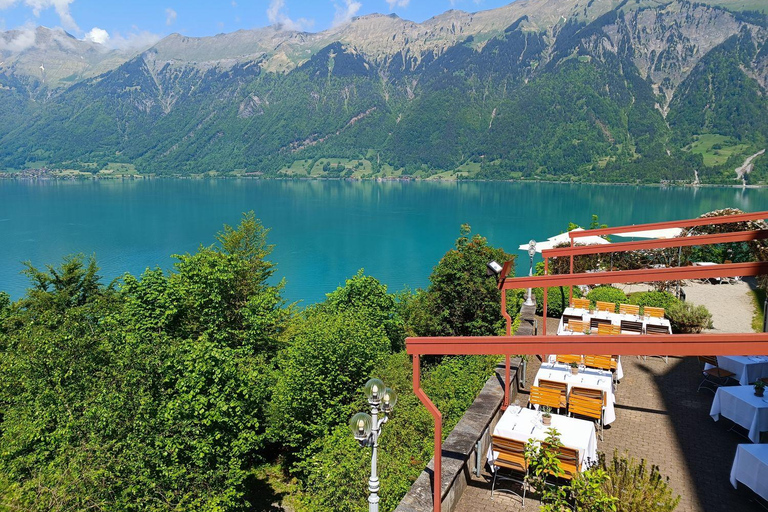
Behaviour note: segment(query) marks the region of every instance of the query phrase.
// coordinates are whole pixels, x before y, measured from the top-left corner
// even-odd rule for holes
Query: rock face
[[[408,173],[457,168],[469,163],[482,178],[538,177],[611,181],[662,181],[701,178],[705,183],[733,173],[711,167],[727,161],[715,154],[723,145],[738,148],[733,158],[758,152],[768,140],[768,16],[751,12],[737,13],[710,4],[732,5],[731,0],[711,0],[708,5],[680,0],[520,0],[500,8],[474,13],[452,10],[418,24],[392,15],[368,15],[319,33],[294,32],[271,27],[197,39],[175,34],[136,52],[116,51],[51,29],[0,32],[0,109],[9,121],[0,125],[0,167],[18,168],[39,162],[106,162],[118,157],[146,170],[178,173],[256,167],[268,174],[295,160],[326,157],[370,158]],[[712,147],[695,144],[706,133]],[[715,156],[705,165],[700,154],[708,151]],[[756,158],[754,176],[760,176],[761,158]]]

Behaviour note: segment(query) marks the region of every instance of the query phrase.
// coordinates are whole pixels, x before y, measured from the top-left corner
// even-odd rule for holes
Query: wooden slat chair
[[[574,363],[580,364],[582,361],[582,355],[564,354],[557,354],[556,357],[556,361],[559,363],[569,364]]]
[[[579,396],[586,397],[599,400],[604,408],[606,404],[606,395],[604,391],[600,389],[590,388],[588,387],[574,386],[571,388],[570,395],[573,396]]]
[[[697,389],[697,393],[702,388],[715,392],[717,387],[725,385],[729,378],[735,377],[735,374],[729,371],[719,368],[718,362],[716,356],[698,356],[699,361],[712,366],[712,368],[702,370],[704,377]],[[714,388],[705,386],[705,383],[713,384]]]
[[[573,307],[577,309],[583,309],[588,310],[590,307],[590,300],[585,298],[574,298],[573,301]]]
[[[583,317],[582,316],[570,315],[563,315],[563,322],[566,327],[571,321],[583,321]]]
[[[567,325],[569,331],[574,332],[585,332],[588,328],[588,324],[581,320],[570,320]]]
[[[665,309],[657,307],[645,306],[643,310],[644,311],[643,315],[654,318],[664,318],[665,313]]]
[[[572,480],[579,472],[579,454],[577,449],[562,446],[558,448],[551,447],[548,443],[542,441],[541,445],[542,447],[556,450],[558,452],[557,457],[562,474],[558,477],[567,480]]]
[[[590,325],[591,329],[595,330],[599,329],[599,326],[604,325],[611,325],[611,321],[609,319],[591,318],[590,319]]]
[[[534,405],[545,406],[549,407],[553,409],[557,409],[559,414],[560,408],[560,391],[555,389],[550,389],[539,386],[532,386],[530,391],[529,400],[529,405],[532,410]]]
[[[603,400],[597,398],[593,398],[579,394],[574,394],[572,387],[568,402],[568,411],[571,416],[576,415],[589,418],[595,421],[601,442],[603,439]]]
[[[597,301],[596,304],[596,309],[599,311],[604,311],[612,313],[615,313],[616,309],[616,304],[612,302]]]
[[[607,324],[601,324],[597,326],[597,335],[620,335],[620,325],[614,325],[609,323]]]
[[[667,327],[662,326],[648,325],[646,328],[646,335],[666,335],[670,333]],[[668,356],[664,356],[658,355],[660,356],[650,356],[653,357],[658,357],[662,358],[665,362],[665,364],[668,364]],[[648,356],[643,356],[644,359],[647,359]]]
[[[619,306],[619,314],[625,314],[639,316],[639,312],[640,308],[639,305],[621,304]]]
[[[642,334],[642,322],[631,321],[625,320],[621,320],[620,325],[620,331],[623,335],[624,333],[628,334]]]
[[[768,385],[768,377],[764,377],[759,379],[761,381],[767,385]]]
[[[539,379],[538,384],[539,387],[548,389],[552,389],[556,390],[560,392],[560,404],[559,408],[565,409],[567,406],[567,398],[568,390],[567,383],[563,381],[556,381],[544,379]]]
[[[615,370],[617,366],[610,355],[585,355],[585,366],[592,368],[604,370],[608,371]]]
[[[493,499],[495,485],[497,478],[510,481],[521,484],[523,492],[521,498],[524,507],[527,484],[526,482],[528,473],[528,462],[525,456],[525,442],[510,439],[500,436],[492,435],[492,451],[498,452],[498,456],[494,459],[493,464],[495,469],[491,495],[491,499]],[[499,475],[501,469],[507,470],[519,478]],[[510,489],[506,489],[512,494],[520,495]]]

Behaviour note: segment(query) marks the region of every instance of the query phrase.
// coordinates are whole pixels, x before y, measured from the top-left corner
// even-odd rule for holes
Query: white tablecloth
[[[612,423],[616,419],[614,406],[615,402],[615,396],[613,391],[612,376],[611,372],[588,368],[582,371],[578,375],[573,375],[569,365],[558,363],[543,363],[535,377],[533,385],[537,386],[540,378],[543,379],[567,383],[569,394],[571,387],[576,386],[602,390],[606,395],[606,404],[604,408],[604,421],[606,425]]]
[[[748,438],[755,443],[759,443],[760,432],[768,431],[768,397],[761,398],[754,395],[754,386],[724,386],[717,389],[709,415],[717,422],[721,414],[749,431]]]
[[[718,363],[719,367],[735,374],[741,385],[751,384],[764,377],[768,377],[768,356],[717,356]]]
[[[730,476],[730,483],[736,488],[737,486],[737,481],[747,486],[764,499],[768,501],[768,444],[738,444]]]
[[[551,426],[544,426],[540,420],[540,415],[537,411],[517,406],[510,406],[501,417],[492,434],[527,443],[531,439],[539,441],[544,440],[547,436],[547,429],[554,428],[558,431],[561,443],[566,447],[578,449],[581,470],[587,469],[589,463],[597,461],[597,440],[593,422],[552,414]],[[493,452],[490,447],[487,457],[490,464],[498,454]]]

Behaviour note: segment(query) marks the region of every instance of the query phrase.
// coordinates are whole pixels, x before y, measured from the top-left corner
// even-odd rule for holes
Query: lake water
[[[471,224],[473,232],[487,237],[490,243],[520,256],[520,271],[528,272],[527,258],[517,247],[531,239],[542,240],[565,230],[569,221],[588,226],[593,213],[610,226],[690,218],[721,207],[736,207],[746,211],[768,210],[768,190],[723,188],[669,188],[505,182],[462,183],[232,180],[62,181],[31,182],[0,180],[0,289],[19,299],[28,285],[21,262],[29,260],[36,266],[60,263],[63,256],[74,253],[95,254],[106,282],[127,272],[139,274],[148,267],[172,268],[174,254],[195,251],[201,244],[210,245],[223,224],[237,225],[242,212],[252,210],[270,230],[269,242],[276,245],[271,259],[277,263],[277,278],[286,278],[285,298],[292,301],[317,302],[361,268],[388,285],[390,291],[427,286],[431,269],[454,243],[462,223]]]

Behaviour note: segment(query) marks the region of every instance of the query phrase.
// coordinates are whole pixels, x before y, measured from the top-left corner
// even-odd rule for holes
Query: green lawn
[[[724,164],[731,156],[745,153],[748,148],[746,144],[735,144],[733,140],[729,137],[717,134],[704,134],[695,136],[695,140],[687,149],[693,153],[702,155],[704,165],[710,167]]]

